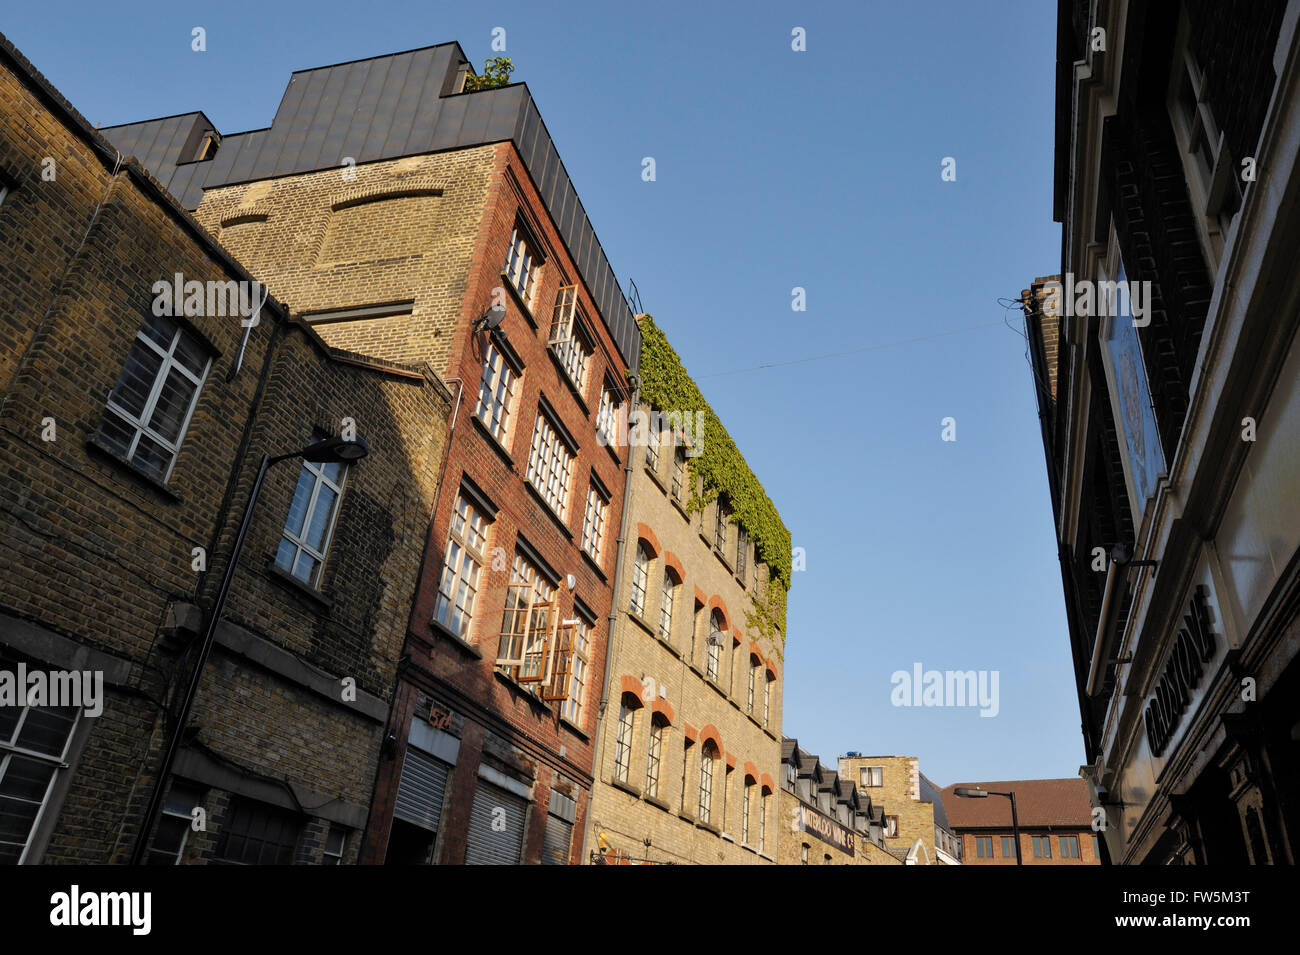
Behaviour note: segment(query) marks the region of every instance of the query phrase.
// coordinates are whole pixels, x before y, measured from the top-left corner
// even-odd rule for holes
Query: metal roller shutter
[[[511,865],[520,864],[527,806],[527,802],[521,798],[479,778],[472,805],[466,859],[466,864]],[[498,807],[504,812],[493,814]],[[494,819],[498,821],[496,830],[493,825]]]
[[[548,815],[544,836],[541,860],[542,865],[568,865],[573,828],[571,823],[554,815]]]
[[[394,812],[395,817],[431,831],[437,831],[449,774],[451,768],[449,764],[427,755],[413,747],[408,747],[397,794]]]

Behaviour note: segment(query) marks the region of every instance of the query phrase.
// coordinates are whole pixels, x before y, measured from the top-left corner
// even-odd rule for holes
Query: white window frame
[[[759,805],[760,812],[759,827],[759,852],[765,852],[766,848],[766,818],[770,794],[761,793]]]
[[[673,615],[675,604],[676,590],[680,583],[675,581],[671,572],[665,566],[661,596],[659,623],[659,636],[666,642],[671,643]]]
[[[106,413],[110,412],[133,431],[132,439],[122,456],[133,462],[142,437],[146,437],[170,454],[167,468],[160,478],[164,483],[169,480],[212,363],[211,353],[204,342],[178,322],[150,314],[145,320],[132,342],[131,351],[138,343],[161,358],[161,363],[152,383],[139,417],[118,403],[110,392],[106,404]],[[195,387],[174,442],[165,438],[146,423],[151,421],[166,382],[173,370],[177,371]],[[201,374],[197,375],[174,356],[178,345],[185,336],[207,355]],[[146,328],[152,325],[161,332],[168,323],[174,327],[167,348],[163,348],[146,333]],[[122,368],[124,374],[130,350]],[[121,383],[121,375],[113,390]]]
[[[601,444],[611,447],[616,446],[618,431],[618,419],[622,402],[615,403],[615,392],[607,383],[602,391],[601,400],[597,417],[597,433]]]
[[[347,844],[347,830],[331,825],[322,848],[322,866],[336,866],[341,865]],[[331,849],[330,842],[337,834],[338,840],[337,852]]]
[[[575,615],[576,622],[573,627],[572,661],[570,667],[569,685],[567,695],[562,705],[561,716],[576,726],[581,726],[582,713],[585,703],[587,673],[589,666],[588,650],[590,633],[594,626],[580,615]]]
[[[539,634],[543,643],[552,637],[558,617],[555,601],[555,584],[542,575],[539,569],[522,552],[516,551],[507,591],[495,665],[508,672],[513,672],[517,680],[528,657],[540,654],[543,671],[547,669],[550,662],[542,647],[538,647]],[[512,598],[516,598],[521,592],[527,595],[527,602],[512,604]],[[537,617],[544,611],[544,619],[539,629]],[[540,686],[543,680],[527,684],[530,688]],[[515,629],[507,629],[508,622],[513,623]],[[522,632],[517,628],[522,619]]]
[[[630,779],[631,757],[637,707],[629,706],[626,700],[621,700],[615,747],[614,777],[617,781],[627,784]]]
[[[646,609],[649,572],[649,566],[652,559],[643,542],[639,541],[634,559],[634,566],[631,584],[632,588],[629,605],[630,611],[639,617],[643,617]]]
[[[0,740],[0,783],[1,785],[14,761],[20,759],[33,761],[53,769],[18,855],[18,865],[25,864],[28,860],[35,837],[40,832],[46,813],[50,808],[53,796],[61,779],[61,774],[68,770],[68,756],[81,726],[83,713],[80,708],[68,728],[60,752],[56,755],[51,755],[17,745],[28,716],[33,710],[56,709],[51,707],[34,707],[23,705],[9,739]],[[28,803],[35,801],[24,799]]]
[[[674,457],[672,479],[672,495],[674,499],[680,501],[684,499],[688,483],[687,472],[688,472],[686,455],[680,444],[674,443]]]
[[[276,565],[310,587],[318,587],[324,570],[343,497],[349,466],[346,462],[338,462],[339,478],[336,482],[326,474],[325,469],[330,462],[315,462],[303,460],[299,476],[299,484],[304,473],[312,474],[313,484],[300,533],[291,532],[287,526],[292,514],[292,497],[277,549]],[[299,535],[309,532],[314,518],[322,484],[333,491],[335,496],[319,551]],[[315,568],[309,579],[305,580],[294,571],[303,552],[316,562]],[[294,550],[286,568],[280,559],[280,550],[286,542]],[[296,482],[294,494],[296,496],[298,484]]]
[[[532,294],[536,286],[538,263],[538,256],[529,239],[517,223],[512,232],[503,270],[508,280],[526,306],[531,307]]]
[[[600,490],[594,482],[589,485],[585,510],[582,537],[582,549],[599,565],[603,558],[603,549],[609,504],[609,497]]]
[[[752,800],[752,791],[754,787],[754,783],[746,782],[744,789],[742,808],[742,824],[741,841],[743,845],[749,845],[750,820]]]
[[[859,769],[861,788],[877,788],[883,785],[883,766],[864,766]]]
[[[701,749],[701,755],[699,777],[699,792],[698,821],[706,824],[711,822],[712,792],[714,773],[714,764],[718,757],[709,754],[709,747],[713,745],[711,740],[706,740]]]
[[[766,728],[770,722],[770,710],[772,685],[774,680],[767,676],[765,671],[764,676],[763,724]]]
[[[488,549],[488,538],[491,522],[461,488],[458,492],[451,519],[441,575],[432,619],[469,643],[475,601]],[[462,624],[459,629],[452,624],[456,614],[460,615]],[[467,590],[468,598],[461,607],[461,600]]]
[[[752,715],[754,711],[757,685],[757,676],[761,663],[756,662],[751,655],[749,662],[748,688],[747,691],[747,712]]]
[[[657,475],[660,464],[660,449],[662,441],[659,413],[653,409],[650,410],[647,426],[647,441],[645,455],[645,466]]]
[[[567,443],[559,429],[549,418],[547,414],[539,409],[532,441],[527,472],[527,479],[562,521],[567,519],[569,496],[576,453]]]
[[[474,413],[492,435],[506,447],[509,442],[509,428],[517,396],[520,372],[494,341],[489,341],[484,357],[480,382],[479,394]]]
[[[662,759],[663,738],[665,725],[661,719],[656,719],[653,713],[651,717],[650,738],[647,759],[646,796],[657,797],[658,793]]]

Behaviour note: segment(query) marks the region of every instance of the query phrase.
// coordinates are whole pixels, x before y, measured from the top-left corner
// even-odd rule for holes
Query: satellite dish
[[[506,314],[506,309],[504,305],[497,304],[488,309],[484,314],[476,323],[477,330],[489,330],[497,328],[505,318]]]

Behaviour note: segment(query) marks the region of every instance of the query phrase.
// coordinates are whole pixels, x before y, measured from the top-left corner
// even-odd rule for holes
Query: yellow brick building
[[[783,865],[903,865],[903,853],[890,850],[883,836],[884,808],[873,801],[869,794],[838,775],[815,756],[799,748],[797,740],[785,738],[782,747],[782,771],[779,800],[781,819],[778,841],[778,862]]]

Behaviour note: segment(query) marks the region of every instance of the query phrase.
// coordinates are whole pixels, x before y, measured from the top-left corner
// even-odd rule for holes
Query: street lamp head
[[[954,790],[954,795],[965,798],[986,798],[990,793],[975,787],[956,787]]]
[[[331,437],[314,442],[301,452],[302,459],[317,463],[344,463],[359,460],[367,456],[370,450],[363,439],[345,440],[338,437]]]

